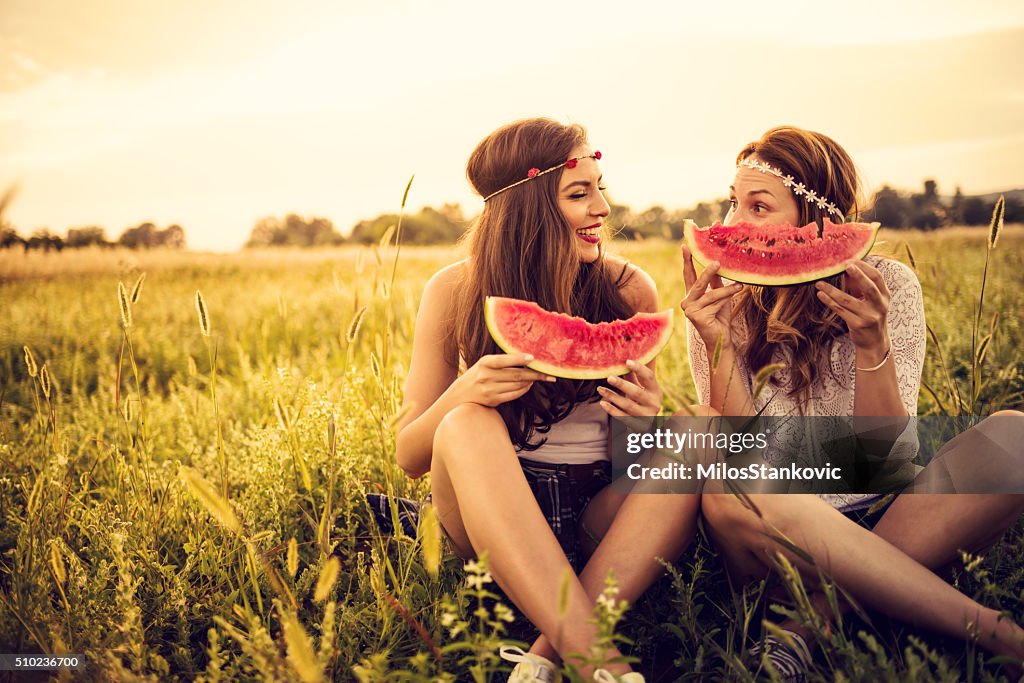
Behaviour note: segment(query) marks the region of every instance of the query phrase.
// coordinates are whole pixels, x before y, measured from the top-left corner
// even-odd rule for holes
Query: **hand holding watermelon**
[[[743,288],[738,283],[725,286],[718,273],[719,263],[713,262],[697,277],[692,256],[686,242],[682,246],[684,283],[686,287],[686,294],[680,305],[684,313],[708,348],[714,348],[719,338],[723,338],[723,345],[731,342],[732,297]]]
[[[621,393],[605,387],[598,387],[598,391],[602,397],[601,407],[612,416],[657,416],[661,409],[662,391],[653,371],[646,366],[631,360],[626,362],[631,371],[626,377],[613,376],[608,378],[607,382]]]
[[[819,280],[816,284],[818,298],[844,320],[849,328],[851,340],[858,349],[883,354],[890,344],[887,326],[887,317],[891,295],[880,272],[868,263],[858,260],[850,263],[846,269],[846,292]]]
[[[519,398],[529,390],[535,381],[556,381],[554,377],[523,367],[533,360],[533,355],[519,353],[486,355],[481,358],[455,381],[463,402],[474,403],[487,407],[494,407]]]

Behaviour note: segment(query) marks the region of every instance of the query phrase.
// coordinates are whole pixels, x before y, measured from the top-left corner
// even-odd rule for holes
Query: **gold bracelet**
[[[885,353],[882,360],[876,365],[872,367],[868,368],[863,368],[855,366],[856,370],[864,372],[873,372],[878,370],[882,368],[885,364],[889,358],[891,351],[892,345],[891,342]]]

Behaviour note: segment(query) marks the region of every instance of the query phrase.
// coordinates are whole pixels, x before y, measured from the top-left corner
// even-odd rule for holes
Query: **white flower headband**
[[[785,174],[779,169],[759,160],[748,157],[739,162],[738,166],[746,167],[765,173],[769,173],[776,176],[782,180],[784,186],[791,189],[798,198],[802,196],[810,204],[815,204],[819,209],[826,210],[832,215],[838,218],[840,222],[845,221],[845,215],[835,205],[827,200],[823,195],[819,196],[815,191],[807,188],[804,183],[797,183],[794,176]]]

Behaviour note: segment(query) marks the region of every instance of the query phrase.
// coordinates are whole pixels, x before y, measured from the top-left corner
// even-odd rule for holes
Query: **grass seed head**
[[[294,578],[297,572],[298,566],[298,545],[296,540],[293,536],[289,541],[287,547],[287,570],[290,577]]]
[[[66,570],[62,555],[56,543],[50,543],[50,566],[54,577],[58,584],[63,585],[66,581]]]
[[[51,382],[47,366],[45,362],[39,371],[39,381],[45,398],[49,400],[51,391]]]
[[[337,580],[340,570],[340,563],[337,557],[332,555],[324,564],[319,574],[314,593],[314,600],[317,602],[322,602],[328,598]]]
[[[123,282],[118,282],[118,298],[122,322],[126,330],[132,326],[132,313],[130,300]]]
[[[135,284],[132,288],[130,300],[132,305],[136,304],[139,300],[141,293],[143,283],[146,277],[146,273],[142,273],[137,280]]]
[[[318,683],[325,680],[324,674],[317,660],[310,638],[293,612],[287,612],[282,619],[284,638],[286,645],[288,662],[303,683]]]
[[[196,290],[195,301],[198,316],[200,329],[203,336],[210,337],[210,323],[206,305],[200,290]]]
[[[1000,233],[1004,227],[1005,207],[1005,199],[1004,195],[1000,195],[993,210],[993,215],[991,220],[989,238],[988,244],[990,249],[995,247]]]
[[[192,493],[214,518],[227,528],[236,533],[241,532],[241,525],[229,503],[216,493],[212,485],[207,481],[195,470],[189,467],[181,467],[180,476]]]
[[[346,341],[350,344],[354,342],[357,336],[367,311],[367,306],[363,305],[356,313],[351,321],[346,334]]]
[[[27,370],[30,377],[36,377],[38,373],[38,368],[33,354],[29,346],[23,346]]]
[[[437,578],[441,559],[441,532],[439,520],[434,505],[425,505],[420,519],[419,534],[422,546],[422,556],[424,567],[432,578]]]

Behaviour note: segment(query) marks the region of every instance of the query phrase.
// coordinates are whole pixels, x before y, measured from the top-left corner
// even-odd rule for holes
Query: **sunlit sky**
[[[24,234],[45,226],[61,234],[70,227],[102,225],[110,238],[143,221],[184,226],[192,249],[234,250],[245,241],[256,219],[292,212],[329,217],[344,234],[359,220],[396,210],[411,173],[410,209],[459,201],[470,216],[481,207],[465,179],[465,160],[477,142],[492,129],[518,117],[542,115],[587,125],[613,199],[639,210],[656,203],[674,209],[726,194],[737,149],[773,125],[794,124],[828,133],[851,151],[870,190],[884,183],[916,190],[926,176],[937,179],[941,192],[986,192],[1024,187],[1024,5],[1016,0],[961,2],[865,0],[835,8],[820,2],[584,3],[434,1],[424,2],[149,0],[1,0],[0,28],[0,189],[17,180],[21,189],[6,218]]]

